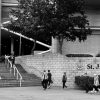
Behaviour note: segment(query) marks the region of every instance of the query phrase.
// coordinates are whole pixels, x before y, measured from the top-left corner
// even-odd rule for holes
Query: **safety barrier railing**
[[[51,49],[44,51],[37,54],[43,54],[47,53],[51,51]]]
[[[19,80],[20,88],[22,85],[22,76],[15,65],[16,64],[12,65],[12,63],[6,56],[5,61],[5,62],[7,66],[7,68],[10,68],[10,73],[14,72],[13,73],[17,80]],[[12,71],[12,70],[13,70],[13,71]]]

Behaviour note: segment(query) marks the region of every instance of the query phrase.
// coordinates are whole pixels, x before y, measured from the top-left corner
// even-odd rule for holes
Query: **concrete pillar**
[[[52,53],[59,53],[60,51],[59,45],[60,47],[59,43],[59,40],[57,38],[53,38],[52,36]]]
[[[19,55],[21,55],[21,46],[22,42],[21,37],[20,35],[19,47]]]
[[[14,40],[15,39],[11,38],[11,54],[14,54]]]

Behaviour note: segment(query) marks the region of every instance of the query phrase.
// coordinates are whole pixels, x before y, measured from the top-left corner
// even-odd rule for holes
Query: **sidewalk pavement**
[[[52,87],[49,89],[45,90],[44,91],[42,87],[38,86],[34,87],[36,86],[32,87],[14,87],[0,88],[0,100],[100,100],[100,93],[95,94],[85,93],[86,92],[82,90],[70,89],[66,88],[68,89],[63,89],[60,87]]]

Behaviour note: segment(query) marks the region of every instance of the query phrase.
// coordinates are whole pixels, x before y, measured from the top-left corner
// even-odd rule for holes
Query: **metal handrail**
[[[51,49],[44,51],[37,54],[43,54],[47,53],[51,51]]]
[[[20,88],[22,84],[22,76],[15,65],[14,64],[13,69],[14,69],[14,76],[16,76],[16,72],[17,72],[17,80],[18,80],[18,78],[19,78],[20,81]],[[20,76],[18,77],[18,76]],[[19,77],[20,77],[20,78]]]
[[[12,71],[12,67],[14,71],[14,77],[15,75],[18,81],[19,78],[20,84],[20,88],[22,85],[22,76],[15,65],[13,65],[13,67],[11,62],[8,58],[4,58],[8,61],[6,63],[8,68],[9,66],[10,68],[10,74]],[[17,77],[16,75],[17,72]],[[18,76],[19,76],[19,77],[18,78]]]

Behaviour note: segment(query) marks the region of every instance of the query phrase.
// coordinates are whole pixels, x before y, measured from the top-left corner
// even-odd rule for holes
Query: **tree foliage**
[[[46,39],[51,37],[52,35],[55,39],[55,37],[58,37],[59,40],[64,39],[65,39],[68,41],[75,41],[77,37],[79,40],[79,41],[83,40],[83,41],[87,39],[87,35],[89,35],[91,34],[91,30],[89,28],[85,28],[89,26],[89,21],[87,20],[87,16],[86,16],[84,8],[85,8],[85,4],[84,0],[18,0],[18,5],[17,9],[12,9],[10,13],[12,15],[17,18],[17,20],[13,20],[11,25],[15,27],[20,27],[22,34],[24,34],[28,36],[32,37],[37,40],[38,37],[41,37]]]

